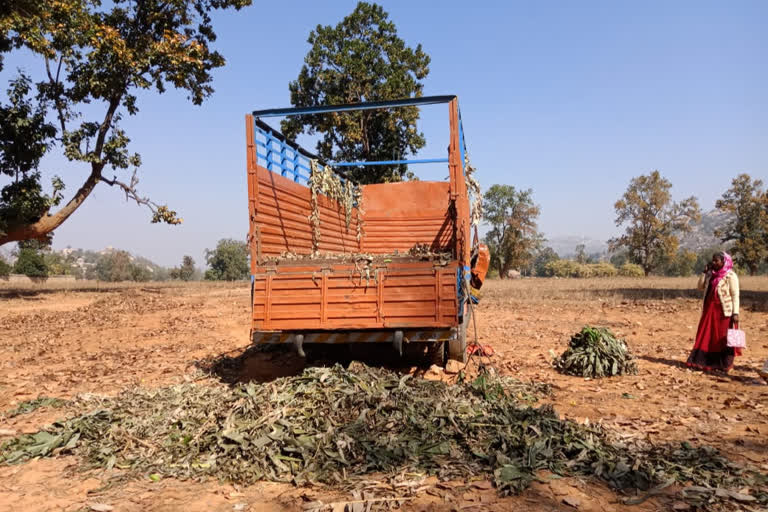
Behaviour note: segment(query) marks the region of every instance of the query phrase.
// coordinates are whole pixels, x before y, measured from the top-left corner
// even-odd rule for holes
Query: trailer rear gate
[[[338,202],[322,195],[318,195],[319,239],[314,248],[311,192],[307,184],[311,166],[309,154],[251,115],[246,116],[252,284],[252,337],[255,342],[271,343],[289,341],[291,331],[314,336],[306,341],[333,342],[335,332],[346,331],[348,340],[377,341],[376,332],[381,333],[381,341],[391,341],[393,329],[404,331],[407,340],[436,341],[456,336],[461,298],[460,282],[468,276],[469,227],[467,190],[463,175],[463,142],[459,139],[460,127],[456,97],[439,97],[436,102],[448,102],[451,131],[449,158],[439,160],[449,162],[450,182],[413,181],[362,186],[361,212],[362,230],[359,237],[357,208],[349,216]],[[433,253],[449,253],[448,258],[437,262],[407,255],[414,246],[427,246]],[[349,260],[356,254],[378,255],[372,262],[357,264]],[[314,249],[321,255],[346,255],[350,258],[309,259]]]

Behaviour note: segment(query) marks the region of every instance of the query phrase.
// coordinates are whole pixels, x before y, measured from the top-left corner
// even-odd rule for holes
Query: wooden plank
[[[270,309],[271,299],[272,293],[271,295],[272,281],[272,275],[267,275],[266,292],[265,296],[266,300],[265,303],[264,322],[267,327],[270,322]]]
[[[440,312],[441,311],[440,304],[440,287],[441,289],[440,282],[439,273],[435,271],[434,285],[435,307],[435,320],[438,321],[440,320]]]
[[[386,275],[386,271],[380,271],[378,277],[379,277],[377,287],[376,314],[377,322],[382,322],[384,315],[384,300],[383,300]]]
[[[328,279],[327,272],[324,271],[322,277],[321,307],[321,323],[324,324],[327,322],[328,292]]]

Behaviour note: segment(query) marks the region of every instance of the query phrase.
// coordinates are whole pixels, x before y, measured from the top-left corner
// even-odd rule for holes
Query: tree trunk
[[[107,134],[122,97],[122,95],[109,101],[109,106],[99,129],[93,153],[97,160],[91,163],[91,172],[87,179],[69,202],[52,216],[47,213],[34,223],[17,227],[0,236],[0,246],[7,243],[31,239],[40,239],[46,236],[56,229],[74,213],[91,193],[102,177],[101,173],[105,165],[101,160],[103,150]]]
[[[46,214],[37,221],[31,224],[24,225],[10,230],[5,234],[0,236],[0,246],[8,243],[32,239],[40,239],[45,237],[57,228],[74,213],[90,194],[100,179],[103,164],[92,164],[92,171],[89,177],[69,202],[57,212],[52,215]]]
[[[646,255],[643,259],[641,266],[642,266],[645,276],[647,277],[649,276],[652,269],[652,265],[651,267],[649,260],[649,257]]]
[[[500,259],[497,259],[497,269],[499,274],[499,278],[503,280],[506,276],[503,275],[503,265]]]
[[[500,273],[503,274],[505,278],[506,278],[511,266],[512,266],[510,262],[505,261],[503,265]]]

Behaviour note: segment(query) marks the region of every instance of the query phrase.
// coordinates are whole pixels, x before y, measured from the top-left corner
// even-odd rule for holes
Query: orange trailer
[[[487,269],[487,249],[470,240],[470,199],[465,178],[465,149],[457,99],[454,95],[393,101],[309,108],[261,110],[246,116],[248,186],[252,288],[252,315],[251,338],[254,343],[292,343],[303,357],[306,343],[391,343],[400,354],[412,344],[428,343],[433,362],[443,362],[446,356],[461,361],[466,359],[466,332],[473,289],[480,288]],[[308,184],[316,158],[264,122],[261,118],[381,108],[393,108],[446,102],[451,132],[447,159],[341,163],[330,164],[334,170],[353,165],[377,165],[430,162],[447,162],[449,170],[448,182],[413,181],[362,186],[358,204],[348,213],[337,200],[317,194],[318,223],[312,224],[312,192]],[[414,248],[428,248],[430,254],[443,254],[442,258],[425,258],[414,254]]]

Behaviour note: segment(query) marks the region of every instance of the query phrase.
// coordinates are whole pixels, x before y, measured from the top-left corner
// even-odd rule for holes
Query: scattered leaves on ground
[[[39,397],[36,399],[30,400],[19,403],[15,408],[10,410],[5,413],[5,417],[10,418],[23,414],[31,413],[38,409],[43,407],[60,408],[69,404],[68,400],[63,400],[58,398],[44,397]]]
[[[250,383],[237,386],[186,384],[152,390],[134,389],[113,398],[84,397],[78,405],[89,412],[57,423],[45,431],[13,438],[0,448],[0,461],[11,463],[59,453],[74,453],[83,457],[86,467],[117,468],[150,478],[214,476],[237,484],[263,480],[299,483],[328,483],[354,489],[373,473],[394,476],[409,473],[437,475],[443,481],[490,475],[500,494],[518,493],[544,470],[560,475],[596,476],[620,491],[652,493],[654,489],[674,483],[686,486],[680,498],[701,507],[717,503],[745,503],[768,504],[768,476],[732,463],[711,448],[685,444],[654,445],[645,441],[621,439],[598,427],[561,420],[550,405],[534,408],[520,401],[521,382],[487,373],[470,383],[449,385],[354,363],[349,367],[309,368],[303,374],[263,384]],[[523,396],[544,390],[526,387]]]

